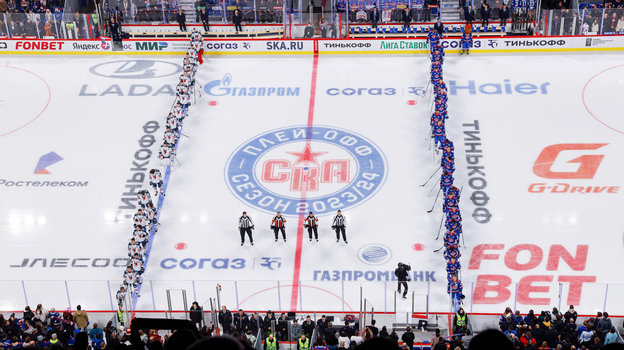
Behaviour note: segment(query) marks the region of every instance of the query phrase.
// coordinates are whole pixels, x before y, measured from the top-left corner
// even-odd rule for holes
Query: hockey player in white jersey
[[[177,95],[177,100],[183,107],[188,108],[190,105],[190,94],[185,93],[181,93]]]
[[[123,305],[127,294],[125,286],[122,285],[116,294],[116,298],[118,303],[118,305]]]
[[[195,41],[202,42],[203,40],[203,38],[201,34],[197,29],[198,28],[194,28],[192,33],[191,34],[190,39],[191,37],[191,41]]]
[[[167,118],[166,122],[166,126],[170,129],[170,131],[177,134],[179,127],[178,119],[174,116],[172,114],[172,116]]]
[[[163,178],[161,173],[160,170],[156,169],[151,169],[149,173],[149,183],[152,188],[155,192],[156,196],[158,196],[159,192],[162,196],[166,196],[163,190]]]
[[[175,117],[181,122],[185,117],[184,109],[183,109],[182,105],[178,102],[174,105],[172,113]]]
[[[137,226],[135,230],[133,231],[133,235],[132,237],[138,245],[139,245],[144,249],[147,244],[148,240],[149,233],[142,228],[141,226]]]
[[[159,151],[159,159],[161,159],[163,163],[163,167],[171,166],[172,165],[175,154],[174,153],[174,149],[165,141],[161,146],[161,147]]]
[[[178,140],[177,135],[176,133],[172,132],[170,127],[168,125],[164,134],[164,141],[171,145],[176,144]],[[171,117],[172,118],[176,118],[174,114],[172,112]]]
[[[135,228],[140,226],[145,231],[149,224],[149,221],[146,216],[142,209],[140,209],[134,214],[133,219],[134,226]]]
[[[149,203],[145,210],[145,213],[152,225],[158,227],[157,223],[158,213],[157,209],[156,208],[153,203]]]
[[[138,285],[140,282],[140,277],[132,270],[132,266],[128,266],[126,270],[123,275],[123,278],[124,284],[127,290],[134,294],[138,297],[140,296],[138,292]]]
[[[145,208],[150,201],[151,203],[151,196],[149,192],[149,191],[142,189],[137,195],[138,203],[141,208]]]
[[[141,275],[144,271],[144,262],[142,256],[141,256],[137,253],[136,253],[132,256],[131,261],[132,270],[138,275]]]
[[[143,256],[144,254],[144,250],[142,246],[141,245],[137,243],[135,238],[132,238],[128,244],[128,256],[132,258],[135,254],[139,254],[139,256]]]

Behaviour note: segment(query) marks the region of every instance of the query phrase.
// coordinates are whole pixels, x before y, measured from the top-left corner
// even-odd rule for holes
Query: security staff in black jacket
[[[439,17],[433,27],[438,33],[440,36],[441,37],[443,35],[444,31],[444,26],[440,19]]]
[[[233,24],[234,22],[236,32],[241,32],[242,30],[242,28],[241,23],[243,18],[242,13],[239,9],[236,9],[233,14]]]
[[[401,293],[401,286],[403,285],[404,289],[403,296],[402,294],[403,299],[406,299],[406,297],[408,290],[408,286],[407,281],[409,281],[408,275],[411,268],[410,266],[402,263],[398,263],[398,266],[396,270],[395,268],[395,276],[397,277],[398,281],[398,293]]]
[[[376,5],[373,5],[373,8],[371,14],[371,28],[376,28],[380,18],[380,14],[378,9],[377,9]]]
[[[405,28],[410,28],[411,18],[412,20],[410,10],[409,8],[405,8],[405,9],[402,13],[402,17],[403,27]]]

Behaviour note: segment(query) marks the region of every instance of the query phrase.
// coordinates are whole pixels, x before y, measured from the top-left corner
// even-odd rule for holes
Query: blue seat
[[[379,34],[380,32],[380,30],[377,26],[376,31],[376,33]]]
[[[371,34],[371,28],[369,28],[371,27],[367,28],[367,34]]]
[[[354,34],[355,32],[354,27],[351,27],[350,30],[350,34]]]
[[[505,26],[501,27],[501,32],[505,32],[505,27],[503,27]]]
[[[386,34],[386,28],[384,28],[386,27],[382,28],[382,33],[385,34]]]
[[[362,27],[359,27],[359,34],[363,34],[363,32]]]

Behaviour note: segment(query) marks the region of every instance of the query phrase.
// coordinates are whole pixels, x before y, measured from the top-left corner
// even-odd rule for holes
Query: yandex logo
[[[59,51],[63,49],[64,41],[16,41],[16,50],[33,50],[54,51]]]
[[[594,144],[559,144],[551,145],[543,149],[532,167],[535,174],[541,177],[549,179],[593,179],[605,155],[583,155],[567,162],[569,163],[579,163],[578,169],[573,172],[560,172],[552,171],[552,167],[556,160],[562,152],[568,151],[589,150],[595,150],[609,144],[606,143],[598,143]]]

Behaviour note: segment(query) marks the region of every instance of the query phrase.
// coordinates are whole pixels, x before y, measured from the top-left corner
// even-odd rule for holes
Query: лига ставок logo
[[[310,127],[298,126],[273,130],[248,140],[233,153],[226,164],[225,173],[226,181],[233,194],[242,201],[258,209],[271,213],[279,211],[286,215],[298,215],[312,211],[320,215],[354,207],[371,198],[382,186],[387,176],[388,169],[385,157],[378,147],[369,140],[353,132],[333,127],[319,126]]]

